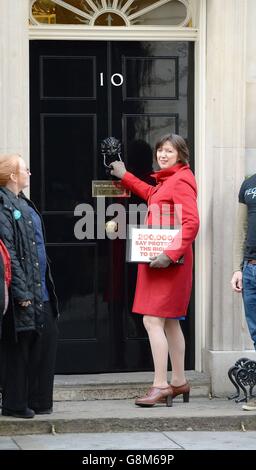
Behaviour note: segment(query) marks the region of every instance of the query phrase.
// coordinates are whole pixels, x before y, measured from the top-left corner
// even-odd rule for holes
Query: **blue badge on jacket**
[[[20,211],[16,209],[16,210],[13,211],[13,213],[15,220],[19,220],[21,217],[21,212]]]

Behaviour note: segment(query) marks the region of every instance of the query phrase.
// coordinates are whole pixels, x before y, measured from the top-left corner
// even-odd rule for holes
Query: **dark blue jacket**
[[[24,201],[34,209],[40,216],[44,233],[44,228],[42,218],[32,202],[21,193],[18,197],[6,188],[0,186],[0,236],[7,248],[11,257],[12,277],[11,290],[13,298],[13,308],[15,331],[40,330],[44,325],[43,297],[39,262],[34,229],[30,214],[26,207]],[[59,315],[57,299],[49,265],[47,262],[46,283],[55,316]],[[31,305],[27,307],[21,307],[17,302],[23,300],[31,300]]]

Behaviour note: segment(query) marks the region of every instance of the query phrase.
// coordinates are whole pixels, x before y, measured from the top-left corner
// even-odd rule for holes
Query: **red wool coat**
[[[138,269],[136,290],[132,312],[166,318],[176,318],[186,315],[191,293],[193,260],[192,245],[199,228],[199,219],[196,200],[197,190],[195,179],[188,165],[177,163],[173,167],[154,173],[158,186],[152,186],[142,181],[127,171],[122,180],[123,185],[143,199],[147,201],[148,205],[157,204],[160,210],[160,222],[163,226],[169,224],[174,226],[174,204],[182,204],[182,238],[179,248],[163,251],[175,262],[184,255],[184,264],[172,264],[167,268],[150,268],[148,264],[139,264]],[[149,209],[147,217],[147,224],[151,225],[153,221],[151,212]]]

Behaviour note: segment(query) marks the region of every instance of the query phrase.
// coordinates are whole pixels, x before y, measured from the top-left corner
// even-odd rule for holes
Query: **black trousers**
[[[50,302],[44,302],[45,325],[40,334],[35,331],[26,331],[18,333],[18,342],[14,343],[6,340],[2,342],[3,365],[2,402],[3,409],[18,410],[23,410],[27,407],[34,409],[47,409],[52,407],[53,401],[53,386],[58,332],[57,327],[56,319],[53,314]]]

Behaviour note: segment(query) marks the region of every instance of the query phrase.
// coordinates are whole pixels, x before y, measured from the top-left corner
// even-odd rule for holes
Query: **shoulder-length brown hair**
[[[189,162],[189,151],[186,143],[184,139],[180,135],[176,134],[167,134],[159,139],[156,144],[155,146],[154,153],[154,158],[156,161],[157,150],[163,146],[167,141],[171,143],[173,146],[178,152],[178,161],[182,162],[184,164],[188,164]]]
[[[6,155],[0,155],[0,186],[1,186],[5,187],[10,179],[10,174],[15,173],[19,170],[20,155],[16,154],[8,154]]]

